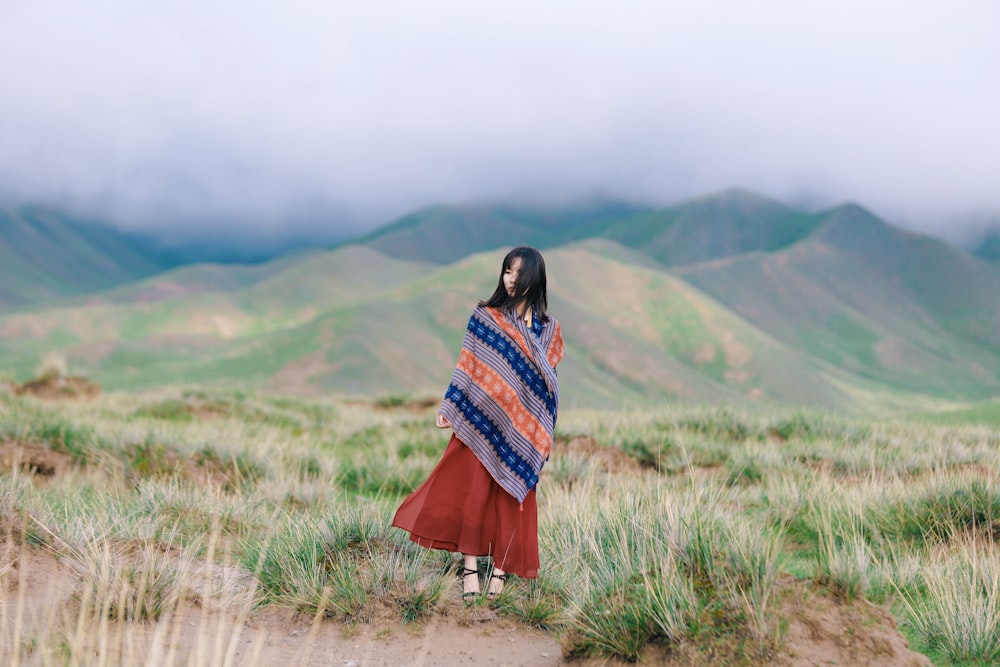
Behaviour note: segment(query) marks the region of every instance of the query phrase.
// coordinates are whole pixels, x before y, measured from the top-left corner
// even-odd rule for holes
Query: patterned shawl
[[[450,422],[456,434],[476,455],[500,486],[521,502],[537,483],[539,474],[551,450],[559,400],[556,366],[563,356],[564,346],[559,323],[550,316],[539,337],[530,332],[525,322],[514,313],[480,306],[475,309],[469,321],[458,362],[440,411]]]

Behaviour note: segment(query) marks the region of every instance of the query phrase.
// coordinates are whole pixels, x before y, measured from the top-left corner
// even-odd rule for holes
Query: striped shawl
[[[537,483],[539,474],[551,450],[559,400],[558,383],[555,367],[563,356],[564,348],[559,322],[550,317],[538,338],[530,332],[525,322],[514,313],[478,306],[470,318],[457,365],[440,411],[450,422],[456,434],[476,455],[500,486],[521,502]]]

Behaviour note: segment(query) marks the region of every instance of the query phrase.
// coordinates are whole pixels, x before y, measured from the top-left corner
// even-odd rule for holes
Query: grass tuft
[[[98,538],[76,552],[73,567],[77,571],[82,590],[78,594],[84,609],[95,615],[118,621],[156,621],[165,613],[174,609],[180,598],[181,571],[183,567],[175,555],[169,555],[153,544],[144,544],[139,549]]]
[[[899,588],[906,613],[906,622],[928,648],[942,654],[955,664],[992,665],[1000,661],[1000,560],[996,559],[995,544],[985,546],[973,545],[936,557],[921,574],[925,595],[920,595],[907,588]]]

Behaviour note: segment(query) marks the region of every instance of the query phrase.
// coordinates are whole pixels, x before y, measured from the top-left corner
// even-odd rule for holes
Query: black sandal
[[[464,585],[465,577],[471,575],[476,575],[478,584],[478,570],[469,569],[463,566],[458,569],[458,574],[462,582],[463,590],[462,597],[463,601],[470,602],[480,595],[480,591],[474,591],[466,592],[464,589]]]
[[[502,574],[498,574],[494,572],[489,579],[496,579],[501,581],[500,589],[495,591],[489,591],[487,594],[487,598],[490,600],[495,600],[502,592],[506,581],[508,577],[508,573]]]

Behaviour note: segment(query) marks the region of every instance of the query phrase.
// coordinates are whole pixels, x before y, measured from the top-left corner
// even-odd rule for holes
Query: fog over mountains
[[[999,118],[1000,6],[994,0],[801,3],[785,0],[630,3],[627,9],[596,0],[509,1],[501,4],[430,0],[419,3],[288,0],[279,4],[181,0],[167,2],[17,0],[0,4],[0,207],[19,208],[32,202],[146,231],[227,232],[276,242],[284,224],[305,240],[338,241],[427,205],[481,200],[563,203],[594,195],[664,206],[738,183],[812,212],[852,198],[902,227],[954,240],[1000,217],[1000,147]]]
[[[666,400],[813,405],[872,412],[988,399],[1000,394],[1000,271],[989,241],[973,253],[939,240],[894,228],[861,206],[847,204],[812,214],[744,190],[732,189],[660,209],[604,200],[563,207],[492,205],[437,206],[419,210],[352,242],[293,253],[252,265],[185,263],[150,250],[149,242],[39,208],[2,211],[0,226],[0,374],[22,381],[32,374],[46,351],[66,354],[71,369],[90,375],[110,389],[138,389],[181,383],[234,386],[306,394],[328,393],[437,395],[449,378],[469,310],[493,289],[505,249],[524,242],[542,248],[549,266],[551,309],[565,327],[568,353],[560,372],[568,405],[615,406]]]

